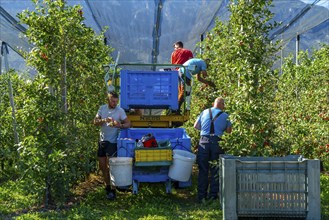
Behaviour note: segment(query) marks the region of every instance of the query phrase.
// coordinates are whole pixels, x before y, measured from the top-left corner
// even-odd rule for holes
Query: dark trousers
[[[197,162],[199,170],[198,177],[198,200],[206,199],[208,194],[208,189],[209,181],[208,176],[210,170],[210,184],[209,197],[217,198],[219,190],[218,169],[218,165],[209,164],[212,162],[218,162],[219,156],[220,154],[224,154],[224,151],[220,148],[219,144],[220,138],[216,136],[201,136],[198,147]]]

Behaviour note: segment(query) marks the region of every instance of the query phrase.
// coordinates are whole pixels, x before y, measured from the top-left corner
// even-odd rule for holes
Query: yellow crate
[[[172,149],[170,148],[142,148],[138,149],[139,148],[135,149],[135,162],[157,162],[161,161],[170,162],[172,161]]]

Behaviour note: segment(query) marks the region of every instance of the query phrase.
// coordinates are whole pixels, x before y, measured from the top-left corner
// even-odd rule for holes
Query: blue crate
[[[145,134],[152,133],[157,141],[164,140],[170,140],[171,145],[173,149],[177,149],[182,150],[191,151],[191,140],[187,133],[185,129],[181,128],[130,128],[122,130],[121,131],[117,140],[118,156],[121,157],[134,157],[134,151],[136,143],[136,139],[141,139]]]
[[[121,138],[119,135],[119,138],[117,140],[117,156],[120,157],[133,157],[134,159],[135,155],[134,151],[136,144],[135,139],[129,138]]]
[[[120,70],[120,85],[121,89],[120,100],[120,105],[123,109],[128,110],[132,108],[142,108],[163,109],[167,109],[178,110],[178,75],[177,71],[147,71],[125,70]]]

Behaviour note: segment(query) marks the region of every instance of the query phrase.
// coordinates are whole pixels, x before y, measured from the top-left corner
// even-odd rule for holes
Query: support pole
[[[153,42],[152,57],[152,63],[155,64],[157,63],[157,57],[159,53],[159,47],[161,32],[161,17],[162,9],[163,5],[162,0],[156,0],[156,6],[157,4],[155,11],[155,21],[153,31],[153,35],[152,33],[153,38]],[[155,66],[154,67],[153,65],[152,70],[155,70]]]
[[[17,124],[15,114],[15,105],[14,101],[12,85],[11,80],[11,78],[9,74],[8,80],[9,98],[12,110],[13,129],[14,135],[15,144],[17,144],[19,143],[19,139],[17,131]],[[8,56],[9,52],[7,44],[4,42],[2,42],[1,49],[1,57],[3,57],[4,58],[5,72],[9,73],[9,67]]]
[[[201,42],[205,41],[204,40],[204,36],[205,35],[201,34],[200,39]],[[200,54],[204,53],[203,52],[202,45],[200,48]]]
[[[298,67],[298,58],[300,43],[300,36],[301,35],[297,34],[296,39],[296,64]]]

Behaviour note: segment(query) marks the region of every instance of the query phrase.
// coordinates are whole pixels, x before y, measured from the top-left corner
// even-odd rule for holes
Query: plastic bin
[[[175,149],[182,150],[191,151],[191,139],[187,134],[185,129],[181,128],[131,128],[122,130],[121,131],[117,140],[118,156],[121,157],[135,157],[135,151],[136,139],[140,139],[144,134],[152,133],[157,141],[165,140],[169,140],[172,148],[174,151]]]
[[[163,109],[167,109],[178,110],[178,75],[177,71],[147,71],[125,70],[120,70],[120,85],[121,89],[120,100],[120,104],[123,109],[128,110],[132,108],[144,108]]]
[[[109,158],[110,170],[110,174],[111,182],[116,186],[127,186],[132,184],[132,166],[133,168],[132,162],[132,158],[128,157],[112,157],[114,158]]]
[[[172,179],[178,181],[187,182],[190,178],[192,173],[193,165],[196,159],[196,155],[190,152],[182,150],[174,150],[173,160],[173,164],[170,166],[168,176]]]
[[[319,191],[320,183],[320,172],[318,160],[310,160],[304,159],[298,156],[276,157],[269,158],[259,157],[242,157],[222,156],[220,160],[219,172],[220,190],[223,212],[223,219],[238,219],[238,217],[259,217],[293,218],[320,219],[320,195]]]

